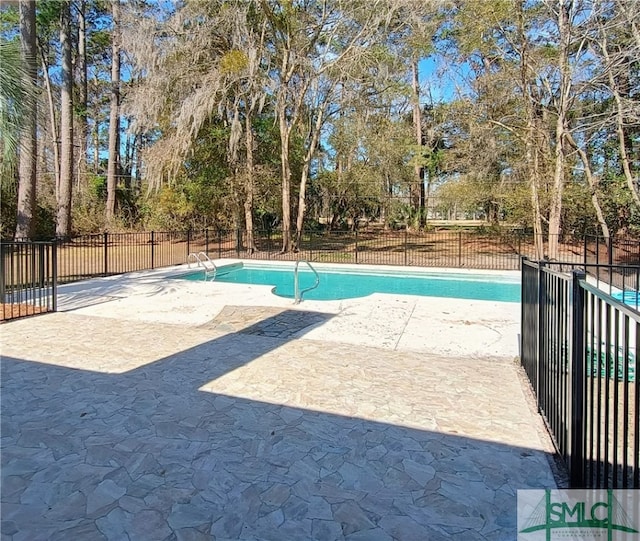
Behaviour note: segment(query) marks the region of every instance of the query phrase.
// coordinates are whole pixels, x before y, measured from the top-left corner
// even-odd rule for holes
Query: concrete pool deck
[[[138,321],[185,325],[202,325],[212,320],[227,305],[255,307],[265,306],[324,313],[332,316],[322,324],[306,330],[299,338],[335,341],[405,351],[428,351],[436,354],[469,356],[475,358],[495,357],[514,359],[519,353],[518,345],[520,310],[520,303],[512,303],[401,295],[376,294],[366,297],[336,301],[322,301],[304,300],[300,306],[293,305],[292,300],[272,295],[270,286],[248,285],[166,279],[188,271],[186,265],[148,272],[135,273],[62,286],[59,297],[59,311],[72,310],[78,314]],[[473,274],[518,276],[518,271],[466,271]],[[293,262],[271,262],[275,265],[293,267]],[[218,264],[233,263],[238,260],[217,260]],[[342,265],[346,268],[364,268],[368,266]],[[402,271],[401,266],[387,268]]]
[[[2,341],[2,539],[132,539],[365,540],[516,539],[516,490],[556,487],[549,461],[551,451],[540,420],[528,401],[516,362],[519,304],[381,295],[345,301],[306,301],[298,305],[270,294],[268,287],[166,280],[174,269],[69,284],[60,289],[60,312],[1,325]]]

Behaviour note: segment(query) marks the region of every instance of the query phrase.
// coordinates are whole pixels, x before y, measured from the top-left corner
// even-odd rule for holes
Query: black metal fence
[[[60,283],[95,277],[157,268],[186,263],[189,253],[204,251],[211,257],[269,260],[287,260],[306,259],[313,262],[356,263],[387,265],[513,270],[519,269],[521,256],[536,258],[533,237],[520,230],[469,230],[418,232],[383,230],[375,227],[350,231],[307,231],[301,236],[296,251],[282,252],[283,235],[281,231],[254,231],[250,236],[243,229],[157,232],[107,233],[77,236],[64,241],[56,240],[57,260],[55,269]],[[578,241],[561,241],[559,246],[562,259],[573,264],[587,264],[591,262],[619,262],[640,264],[640,240],[620,241],[608,245],[601,239],[593,237]],[[6,286],[11,286],[18,273],[7,275],[2,271]],[[605,267],[594,269],[603,280],[607,279]]]
[[[520,231],[442,231],[415,233],[404,231],[358,230],[352,231],[308,231],[303,234],[295,252],[282,252],[282,231],[253,231],[253,250],[249,250],[250,241],[246,231],[239,229],[171,232],[112,233],[78,236],[58,244],[58,273],[61,281],[70,281],[92,277],[149,269],[185,263],[189,253],[203,251],[211,257],[271,260],[287,260],[306,259],[313,262],[343,263],[508,270],[519,270],[521,255],[536,259],[533,238]],[[640,265],[640,241],[627,241],[603,247],[602,240],[594,238],[587,241],[565,242],[559,244],[563,261],[585,264],[600,257],[623,261]]]
[[[539,409],[546,422],[559,454],[564,458],[568,467],[572,488],[640,488],[640,384],[638,378],[638,354],[640,350],[640,313],[634,307],[613,298],[582,270],[574,270],[567,274],[545,262],[536,263],[523,259],[522,276],[521,361],[535,393]],[[627,272],[636,275],[640,274],[640,268],[634,267]]]
[[[78,236],[67,240],[57,242],[58,254],[58,278],[61,283],[90,278],[158,268],[185,263],[190,252],[199,248],[190,246],[191,232],[135,232],[133,233],[108,233]]]
[[[604,238],[600,236],[586,236],[583,240],[583,259],[582,263],[586,265],[623,265],[627,266],[640,265],[640,241],[633,239],[617,239],[609,243],[605,242]]]
[[[640,265],[595,264],[587,263],[570,263],[545,261],[544,263],[547,268],[563,272],[570,272],[577,270],[583,271],[591,283],[614,298],[632,307],[636,310],[640,310]]]
[[[0,242],[0,321],[5,321],[22,317],[56,310],[57,294],[57,248],[55,242]]]
[[[316,262],[377,264],[381,265],[424,266],[505,270],[519,270],[521,256],[537,259],[533,236],[521,230],[445,230],[426,232],[395,231],[373,228],[345,231],[307,231],[302,234],[295,253],[281,253],[283,235],[281,231],[253,231],[255,251],[248,254],[247,234],[244,230],[215,231],[192,233],[192,240],[200,240],[202,248],[217,257],[238,257],[258,259],[305,259]],[[558,244],[562,261],[586,262],[598,257],[598,253],[602,252],[602,262],[606,254],[613,259],[622,258],[640,264],[640,241],[632,240],[625,243],[613,243],[607,249],[602,239],[591,237],[585,240],[564,240]]]

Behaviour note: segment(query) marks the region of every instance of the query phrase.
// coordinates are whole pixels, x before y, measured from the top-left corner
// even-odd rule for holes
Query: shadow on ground
[[[262,540],[417,540],[464,539],[513,540],[516,536],[516,488],[550,488],[547,459],[541,451],[430,431],[201,391],[201,387],[283,345],[287,339],[263,335],[270,322],[263,321],[122,374],[108,374],[4,357],[2,361],[2,539],[92,540],[233,539]],[[325,314],[311,314],[310,322],[329,317]]]

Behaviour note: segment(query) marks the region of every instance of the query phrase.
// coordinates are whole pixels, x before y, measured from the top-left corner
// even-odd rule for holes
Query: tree
[[[499,139],[508,134],[512,138],[513,150],[501,161],[510,178],[526,180],[530,184],[532,220],[538,257],[560,258],[559,243],[563,233],[564,191],[569,181],[587,184],[591,193],[591,199],[600,228],[607,238],[608,226],[602,205],[599,180],[601,164],[611,160],[593,154],[599,148],[607,148],[612,135],[603,128],[609,123],[605,111],[609,96],[604,82],[611,63],[589,45],[599,22],[610,20],[616,11],[615,2],[551,1],[506,0],[489,4],[473,0],[458,4],[454,36],[460,59],[468,61],[473,69],[475,57],[487,66],[472,81],[472,88],[477,91],[488,83],[491,92],[480,92],[473,101],[476,109],[479,103],[485,103],[491,112],[480,125],[492,125]],[[545,229],[548,250],[545,255],[543,240]]]
[[[411,203],[414,212],[418,217],[418,226],[423,227],[426,222],[426,188],[425,183],[426,167],[429,159],[430,149],[426,148],[423,120],[423,108],[421,92],[420,61],[431,53],[433,36],[438,22],[437,11],[429,2],[410,0],[401,0],[398,4],[399,9],[396,15],[398,20],[391,32],[391,42],[398,41],[394,48],[410,73],[410,82],[413,126],[415,137],[415,146],[413,163],[415,179],[411,186]]]
[[[37,142],[37,108],[35,99],[27,100],[22,122],[20,145],[19,180],[17,206],[16,229],[15,238],[32,238],[35,231],[36,188]],[[36,37],[36,9],[35,2],[27,1],[21,1],[19,6],[20,12],[20,31],[21,55],[25,70],[23,77],[23,88],[37,88],[37,75],[36,60],[37,56]]]
[[[464,193],[468,201],[475,201],[482,209],[488,221],[496,225],[501,217],[505,200],[509,191],[507,186],[516,182],[530,181],[534,191],[538,189],[538,180],[533,180],[530,171],[520,174],[527,168],[522,157],[526,130],[522,120],[526,117],[526,94],[519,85],[520,67],[518,63],[518,28],[513,19],[512,1],[508,0],[489,3],[474,1],[465,2],[454,15],[455,28],[452,52],[459,62],[468,62],[468,90],[466,95],[462,95],[447,107],[449,125],[449,148],[442,151],[439,157],[453,182],[462,181],[466,186],[457,192]],[[467,195],[475,190],[476,194]]]
[[[635,127],[637,137],[640,121],[638,95],[633,96],[631,90],[631,81],[633,77],[633,66],[637,63],[640,56],[640,33],[638,29],[637,14],[640,9],[640,2],[633,0],[624,3],[618,0],[615,4],[616,8],[609,22],[604,16],[598,17],[598,37],[595,49],[604,62],[608,86],[615,104],[613,116],[615,120],[615,131],[618,139],[619,153],[622,171],[628,188],[638,210],[640,210],[640,184],[637,171],[634,179],[633,162],[629,154],[633,155],[633,138],[629,135]],[[618,38],[618,42],[610,43],[609,34]],[[602,9],[604,2],[600,1],[595,4]]]
[[[559,256],[558,248],[561,231],[562,200],[566,176],[566,148],[565,150],[568,117],[571,106],[572,94],[572,76],[569,56],[572,45],[571,19],[576,16],[575,3],[571,0],[561,0],[557,2],[546,1],[546,4],[551,11],[555,13],[555,22],[557,26],[557,58],[556,62],[557,82],[557,89],[554,97],[555,105],[555,146],[554,150],[555,160],[548,226],[548,255],[551,260],[556,260]]]
[[[519,61],[519,77],[518,82],[521,94],[523,98],[524,126],[523,140],[524,144],[524,159],[523,168],[530,187],[530,196],[535,249],[537,259],[544,259],[542,203],[540,194],[543,185],[544,149],[544,125],[538,98],[539,93],[537,88],[535,71],[533,66],[531,46],[529,34],[530,17],[527,16],[525,0],[519,0],[516,5],[516,49]]]
[[[8,179],[13,179],[18,165],[18,184],[15,238],[25,238],[33,236],[35,222],[34,218],[35,204],[37,150],[36,139],[37,113],[37,71],[35,67],[35,4],[26,1],[18,3],[19,15],[19,41],[9,40],[0,42],[0,132],[2,133],[0,171],[3,183]]]
[[[0,45],[0,129],[3,136],[0,142],[2,152],[1,171],[3,175],[12,175],[15,167],[19,142],[20,129],[24,112],[24,96],[25,92],[23,87],[27,74],[22,63],[20,45],[18,41],[2,41]]]
[[[166,29],[165,39],[156,40],[156,47],[150,49],[148,42],[140,38],[153,37],[153,34],[140,36],[138,24],[135,29],[128,28],[124,35],[129,50],[144,76],[131,94],[126,106],[142,129],[154,130],[161,135],[146,155],[147,168],[155,186],[167,178],[171,182],[177,178],[190,154],[197,153],[196,146],[203,143],[202,130],[219,121],[225,127],[226,147],[223,168],[227,168],[232,192],[234,226],[239,227],[242,213],[247,232],[246,247],[249,253],[256,248],[252,237],[255,185],[259,167],[256,161],[254,126],[265,105],[266,39],[264,20],[255,3],[238,1],[218,4],[193,3],[185,5],[168,16],[165,22],[155,21],[151,24]],[[167,79],[168,69],[181,70],[182,77]]]
[[[224,199],[225,224],[253,229],[256,205],[272,210],[278,201],[283,251],[297,249],[309,209],[322,214],[332,205],[335,220],[361,212],[387,219],[392,200],[412,206],[410,224],[419,226],[433,181],[465,182],[461,190],[470,204],[480,205],[493,223],[513,210],[520,222],[525,210],[522,194],[529,189],[528,224],[534,228],[538,257],[559,257],[565,217],[578,213],[579,204],[565,212],[565,199],[588,192],[595,211],[584,212],[605,234],[609,226],[607,182],[614,182],[617,194],[623,179],[632,197],[637,186],[637,99],[636,93],[638,32],[633,10],[618,0],[465,0],[441,5],[437,18],[429,4],[415,0],[377,0],[368,5],[342,0],[319,1],[223,0],[212,2],[155,3],[129,2],[121,5],[125,15],[122,48],[136,62],[131,84],[136,87],[124,105],[131,128],[152,143],[143,156],[145,176],[152,187],[175,183],[177,193],[197,179],[206,194],[211,187],[202,175],[209,169],[195,157],[211,154],[204,146],[226,143],[215,169],[212,207]],[[451,106],[424,108],[419,63],[434,42],[442,46],[452,66],[463,66],[459,96]],[[280,142],[264,153],[259,142],[261,125],[271,119]],[[375,133],[386,114],[392,134]],[[249,232],[245,246],[252,252],[255,244]],[[441,33],[432,41],[435,24],[441,24]],[[281,169],[277,182],[270,173],[274,167]],[[216,126],[216,138],[207,137],[209,127]],[[402,135],[412,127],[412,143]],[[267,202],[256,194],[270,194]]]
[[[386,40],[398,6],[392,2],[376,1],[369,5],[337,0],[333,2],[302,1],[283,4],[274,4],[261,0],[261,5],[269,23],[273,56],[272,69],[269,73],[272,79],[271,86],[281,138],[281,160],[283,252],[297,248],[302,233],[306,207],[306,192],[312,165],[328,117],[338,115],[338,97],[345,88],[353,84],[363,87],[374,73],[381,50],[372,44]],[[290,157],[292,136],[298,130],[304,137],[304,149],[303,166],[297,186],[298,196],[295,242],[291,238],[292,229],[291,210],[292,180]]]
[[[61,67],[62,79],[60,94],[60,134],[61,138],[60,151],[60,185],[58,195],[58,202],[56,232],[56,236],[62,238],[70,237],[71,231],[71,213],[73,178],[74,165],[73,132],[73,83],[71,29],[71,8],[69,0],[62,0],[60,7],[60,43],[62,51],[62,63]]]
[[[111,86],[109,128],[107,183],[107,197],[105,210],[106,224],[111,224],[115,215],[117,181],[119,172],[119,161],[120,151],[119,147],[120,137],[120,46],[120,0],[111,0],[112,6],[112,21],[113,29],[112,33]]]
[[[78,71],[78,129],[77,129],[79,144],[78,176],[86,177],[87,170],[88,128],[88,64],[87,41],[88,34],[87,21],[87,0],[79,0],[77,9],[78,14],[77,58],[76,63]],[[78,184],[79,189],[82,189],[84,183],[79,181]]]
[[[47,102],[48,116],[48,126],[41,126],[42,134],[40,141],[41,155],[46,164],[50,161],[54,177],[56,205],[59,199],[60,185],[60,140],[59,113],[60,107],[55,95],[56,91],[51,73],[59,63],[55,53],[56,46],[54,39],[59,40],[60,9],[61,5],[50,2],[43,2],[39,7],[37,14],[38,40],[38,49],[42,71],[42,77],[44,84]],[[54,29],[57,29],[58,38],[53,38]]]

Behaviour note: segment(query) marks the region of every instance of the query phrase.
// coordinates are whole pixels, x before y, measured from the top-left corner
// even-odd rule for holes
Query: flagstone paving
[[[206,323],[193,326],[130,320],[66,311],[2,325],[1,419],[2,473],[1,540],[308,540],[513,540],[516,536],[516,490],[528,488],[553,488],[555,483],[549,463],[550,447],[542,434],[541,423],[527,401],[518,368],[512,359],[442,356],[423,350],[400,350],[313,338],[314,332],[328,324],[336,314],[283,307],[245,307],[230,304]]]

